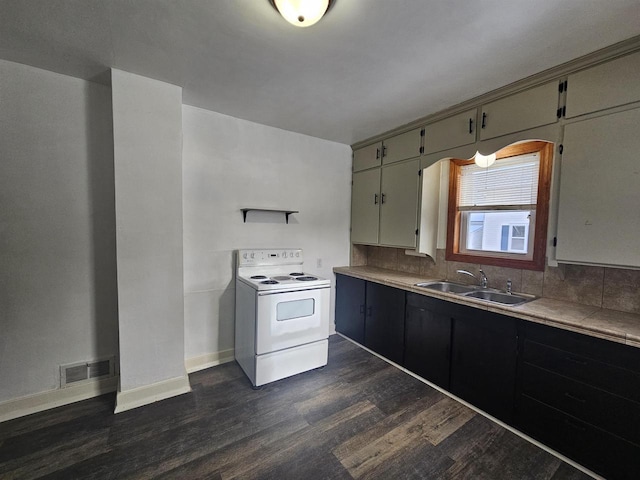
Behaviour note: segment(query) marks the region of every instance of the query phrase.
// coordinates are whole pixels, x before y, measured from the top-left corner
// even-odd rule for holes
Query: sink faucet
[[[480,278],[480,284],[482,288],[487,288],[488,286],[488,280],[486,275],[482,269],[479,270]],[[477,279],[476,275],[466,270],[457,270],[456,272],[461,274],[465,274]]]

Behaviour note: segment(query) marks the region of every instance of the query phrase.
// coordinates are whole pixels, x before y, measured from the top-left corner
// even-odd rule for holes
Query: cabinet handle
[[[566,355],[565,359],[572,363],[584,366],[588,365],[588,362],[580,360],[567,356]]]
[[[381,195],[381,204],[384,204],[385,202],[385,196],[386,196],[383,192]]]
[[[574,429],[584,432],[586,431],[586,428],[573,422],[568,419],[565,419],[564,422],[565,424]]]
[[[564,396],[572,400],[576,401],[580,403],[585,403],[586,401],[586,400],[575,396],[568,392],[566,392],[565,391]]]
[[[469,134],[472,134],[473,132],[473,122],[472,118],[469,118]]]
[[[386,145],[383,145],[382,150],[382,156],[383,158],[386,157],[387,153],[387,149]]]
[[[376,159],[380,159],[380,148],[377,148],[376,151]]]
[[[483,112],[482,115],[482,121],[481,128],[484,129],[486,125],[486,119],[487,115],[486,112]]]
[[[367,307],[367,316],[370,317],[372,316],[372,306],[368,306],[370,307]]]
[[[365,306],[366,305],[362,304],[360,306],[360,314],[363,315],[365,314]]]
[[[377,205],[378,203],[378,194],[376,194],[378,193],[374,194],[374,204]]]

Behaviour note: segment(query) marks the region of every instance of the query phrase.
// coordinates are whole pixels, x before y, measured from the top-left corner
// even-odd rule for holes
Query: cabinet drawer
[[[523,360],[525,362],[618,395],[640,403],[640,374],[587,357],[533,342],[527,339],[524,343]]]
[[[619,479],[626,480],[636,479],[640,468],[640,448],[627,441],[533,399],[525,395],[521,395],[518,399],[516,413],[516,426],[522,431],[609,479]]]
[[[560,410],[565,413],[640,445],[640,404],[628,400],[587,385],[525,363],[522,369],[521,391],[528,396]]]
[[[557,328],[524,321],[525,337],[529,340],[579,355],[585,356],[604,363],[640,373],[640,349],[593,337]]]

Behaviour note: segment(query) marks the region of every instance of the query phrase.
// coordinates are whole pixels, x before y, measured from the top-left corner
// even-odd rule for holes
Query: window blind
[[[538,176],[540,161],[539,152],[496,161],[493,165],[487,168],[481,168],[475,164],[465,165],[460,168],[460,173],[458,195],[458,207],[470,207],[529,206],[534,208],[537,202]]]

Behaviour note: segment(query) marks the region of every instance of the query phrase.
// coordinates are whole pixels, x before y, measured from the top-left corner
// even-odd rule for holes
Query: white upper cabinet
[[[425,126],[424,145],[424,153],[427,154],[446,150],[452,148],[473,143],[476,141],[476,122],[477,108],[467,111]]]
[[[560,187],[556,256],[558,262],[634,267],[640,267],[640,136],[637,129],[640,124],[640,108],[572,123],[565,126],[563,145],[564,149],[560,167]]]
[[[380,180],[381,170],[378,168],[353,174],[352,199],[351,224],[351,239],[353,243],[372,244],[378,244],[379,222],[380,194]]]
[[[427,254],[435,260],[438,243],[440,216],[441,171],[443,162],[437,162],[422,170],[421,206],[420,211],[418,252]]]
[[[415,248],[417,244],[418,208],[419,176],[420,159],[392,165],[387,167],[382,167],[380,207],[380,244],[390,246],[409,248]]]
[[[519,131],[557,122],[558,116],[559,82],[553,81],[495,101],[482,106],[480,118],[480,141]]]
[[[570,118],[589,113],[634,102],[640,101],[640,51],[596,66],[568,75],[567,92],[566,117]]]
[[[409,248],[416,248],[416,240],[420,159],[413,160],[359,172],[353,174],[351,230],[351,239],[352,243],[380,245]]]
[[[421,129],[419,128],[414,130],[388,138],[383,141],[383,151],[382,156],[383,164],[388,164],[416,157],[420,156],[421,152]]]
[[[381,165],[382,153],[382,141],[353,151],[353,171],[356,172],[367,169],[376,167]]]

